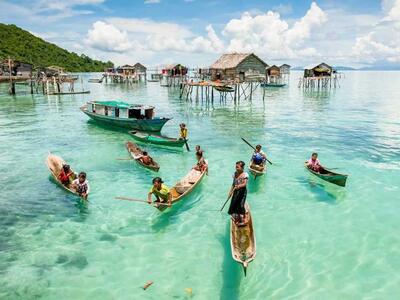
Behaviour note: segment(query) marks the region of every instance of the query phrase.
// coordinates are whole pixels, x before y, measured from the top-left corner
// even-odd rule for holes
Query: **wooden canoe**
[[[62,184],[58,177],[62,169],[62,167],[65,163],[65,161],[60,157],[50,153],[49,154],[46,160],[46,164],[53,178],[57,183],[60,186],[65,190],[79,197],[81,196],[76,192],[77,191],[69,186],[71,185],[66,185]],[[72,169],[71,167],[71,171],[73,171]]]
[[[235,89],[229,86],[223,85],[219,86],[214,86],[215,89],[220,92],[233,92],[234,90]]]
[[[172,194],[172,205],[177,202],[181,200],[191,192],[192,192],[195,187],[200,183],[206,173],[206,171],[202,172],[192,169],[191,171],[170,189],[170,193]],[[165,209],[169,207],[165,205],[160,205],[156,207],[161,211],[165,210]]]
[[[246,202],[245,206],[246,212],[246,216],[248,221],[246,225],[242,226],[237,226],[231,217],[230,236],[231,246],[232,258],[239,263],[242,264],[245,275],[246,277],[247,268],[249,263],[255,259],[256,253],[256,243],[252,220],[249,204]]]
[[[139,159],[143,152],[137,145],[133,143],[128,141],[125,145],[132,158],[140,165],[151,170],[158,172],[160,167],[159,167],[158,163],[153,160],[152,163],[153,164],[147,165],[145,164]]]
[[[307,163],[305,163],[305,166],[308,171],[313,174],[320,178],[333,184],[339,185],[340,186],[345,187],[348,175],[336,173],[331,170],[325,168],[321,166],[321,171],[320,173],[316,172],[311,169],[307,167]]]
[[[264,161],[263,165],[263,169],[262,170],[258,170],[254,168],[252,168],[252,163],[250,160],[249,167],[249,172],[254,175],[255,178],[257,178],[257,176],[260,176],[265,174],[267,169],[266,167],[266,163]]]
[[[172,138],[155,134],[149,134],[144,132],[136,131],[131,131],[129,132],[135,140],[144,143],[151,143],[151,144],[167,146],[174,147],[182,147],[185,143],[184,139]]]

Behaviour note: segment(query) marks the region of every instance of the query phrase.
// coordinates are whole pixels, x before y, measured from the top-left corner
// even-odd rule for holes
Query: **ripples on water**
[[[289,88],[267,90],[264,103],[261,91],[255,92],[253,102],[243,101],[236,108],[232,102],[210,104],[181,102],[178,90],[162,88],[153,83],[135,86],[90,84],[91,94],[61,97],[21,94],[15,97],[7,96],[7,85],[0,85],[0,182],[2,189],[0,204],[0,299],[71,299],[192,298],[205,299],[327,299],[347,298],[394,299],[400,292],[400,252],[398,207],[400,174],[400,96],[396,88],[400,83],[400,73],[382,71],[379,91],[370,72],[349,72],[337,90],[307,92],[297,88],[298,73],[293,74]],[[116,157],[128,157],[123,144],[131,137],[122,130],[110,130],[91,121],[78,110],[88,99],[125,99],[129,101],[156,104],[159,115],[174,116],[162,132],[176,136],[178,124],[183,121],[189,124],[190,145],[201,144],[210,163],[210,174],[189,198],[162,214],[145,205],[114,200],[115,196],[145,197],[153,174],[128,161],[117,161]],[[267,176],[249,182],[248,200],[251,204],[257,242],[257,256],[248,269],[248,276],[244,277],[240,266],[232,260],[230,251],[228,217],[215,211],[223,204],[230,184],[235,160],[249,161],[251,149],[239,140],[243,136],[252,142],[264,144],[274,165],[269,166]],[[76,171],[87,170],[92,189],[90,202],[86,205],[60,189],[50,180],[44,161],[49,150],[62,156]],[[160,174],[170,186],[184,175],[195,162],[193,153],[147,146],[161,166]],[[324,163],[350,175],[346,189],[324,183],[305,171],[302,164],[312,151],[318,151]],[[149,279],[155,283],[146,292],[140,288]],[[189,295],[185,288],[192,288],[193,294]]]

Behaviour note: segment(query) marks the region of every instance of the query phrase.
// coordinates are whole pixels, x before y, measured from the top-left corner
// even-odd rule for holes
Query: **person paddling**
[[[188,130],[185,123],[182,123],[178,126],[180,126],[180,138],[184,140],[185,140],[187,139],[188,131]]]
[[[242,161],[238,161],[236,164],[236,171],[233,176],[233,181],[232,186],[229,192],[229,195],[232,195],[230,206],[228,212],[231,216],[234,221],[237,225],[245,225],[247,221],[246,219],[245,204],[246,199],[247,195],[247,184],[249,176],[244,170],[245,163]]]
[[[322,167],[319,160],[318,159],[318,154],[314,152],[309,160],[305,162],[307,167],[312,170],[319,173],[322,169]]]
[[[196,152],[196,157],[198,161],[196,165],[194,167],[195,170],[202,172],[207,171],[208,167],[207,161],[205,159],[203,153],[203,151],[199,150],[201,151]]]
[[[152,196],[153,194],[156,198],[155,204],[156,203],[168,203],[168,207],[172,205],[172,196],[170,192],[170,190],[167,186],[162,183],[164,183],[160,177],[155,177],[152,181],[153,185],[150,190],[148,194],[148,203],[151,204],[152,202]]]
[[[261,171],[265,168],[264,167],[266,159],[266,155],[262,150],[261,151],[262,147],[261,145],[256,145],[255,150],[251,159],[251,168],[254,169]]]
[[[148,155],[148,152],[144,151],[143,152],[139,159],[143,164],[147,165],[151,165],[153,163],[153,159]]]

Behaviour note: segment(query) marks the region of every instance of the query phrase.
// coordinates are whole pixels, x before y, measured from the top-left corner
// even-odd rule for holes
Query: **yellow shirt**
[[[187,132],[188,132],[187,128],[181,128],[180,131],[181,138],[185,138],[186,140],[187,136]]]
[[[160,190],[156,189],[153,185],[149,192],[166,201],[168,200],[168,196],[170,192],[169,188],[166,185],[162,184]]]

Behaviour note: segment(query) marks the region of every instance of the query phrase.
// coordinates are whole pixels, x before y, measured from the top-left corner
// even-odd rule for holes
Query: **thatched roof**
[[[333,68],[329,65],[323,62],[319,64],[311,64],[303,68],[306,70],[319,69],[323,69],[332,70]]]
[[[237,67],[237,66],[247,58],[251,56],[255,57],[262,63],[266,66],[268,66],[265,62],[252,53],[231,53],[229,54],[223,54],[211,67],[211,69],[229,69]]]
[[[137,63],[132,67],[136,68],[139,68],[147,70],[147,68],[145,66],[138,62],[139,63]]]
[[[274,69],[279,70],[280,70],[280,66],[279,68],[277,65],[273,65],[266,68],[267,71],[270,70]]]

